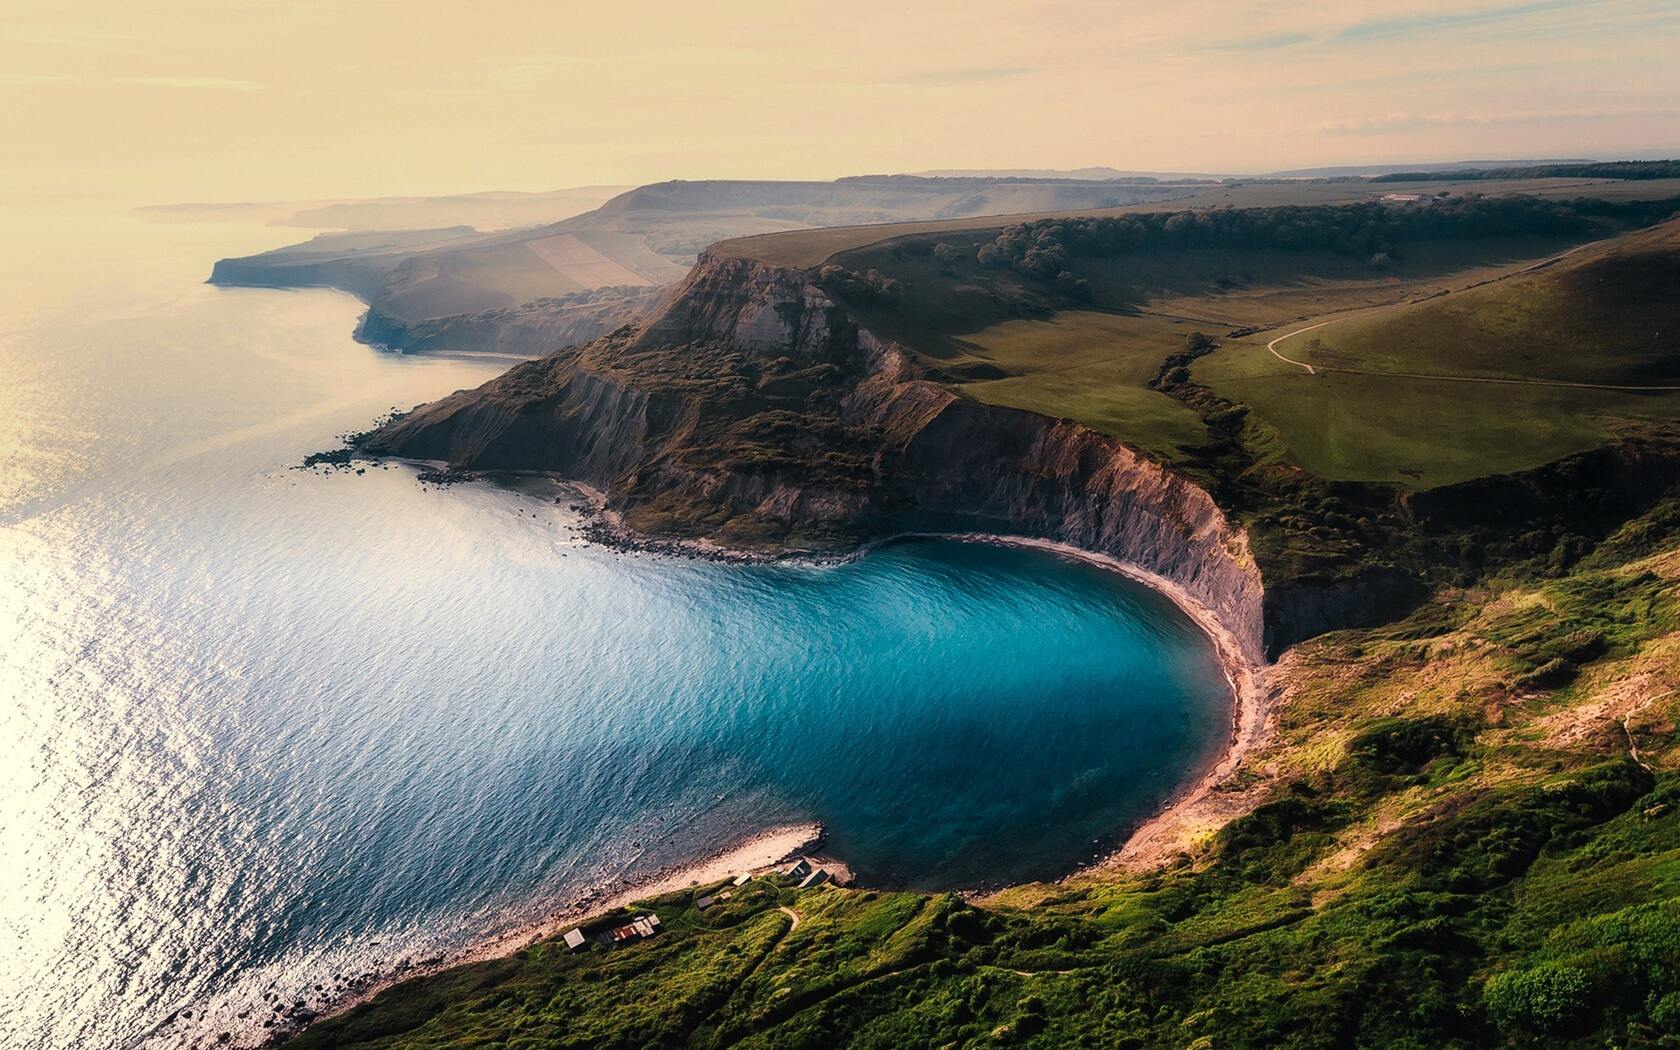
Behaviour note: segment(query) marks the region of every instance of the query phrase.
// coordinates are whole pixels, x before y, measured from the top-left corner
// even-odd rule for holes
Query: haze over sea
[[[503,933],[586,891],[706,854],[769,826],[815,819],[865,880],[942,888],[1053,876],[1096,853],[1206,765],[1228,737],[1230,700],[1207,639],[1167,600],[1118,576],[1041,552],[930,542],[896,545],[842,566],[734,566],[623,554],[583,543],[570,507],[482,484],[423,488],[406,465],[321,475],[289,468],[377,415],[486,380],[506,362],[390,356],[349,339],[360,305],[339,293],[218,290],[201,284],[214,259],[283,243],[288,232],[241,225],[148,225],[117,211],[58,208],[9,216],[0,319],[0,1046],[26,1049],[164,1044],[254,1029],[270,987],[289,1002],[339,974],[378,970]]]

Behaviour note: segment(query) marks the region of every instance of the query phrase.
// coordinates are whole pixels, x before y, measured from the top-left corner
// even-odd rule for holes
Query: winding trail
[[[802,917],[793,908],[785,906],[778,906],[777,910],[791,918],[791,924],[788,932],[790,934],[798,928],[802,921]]]
[[[1308,363],[1285,356],[1277,350],[1278,343],[1297,335],[1323,327],[1333,322],[1324,321],[1295,330],[1273,339],[1267,343],[1266,348],[1273,356],[1284,362],[1304,369],[1309,374],[1316,374],[1316,369]]]
[[[1431,373],[1398,372],[1328,366],[1317,366],[1286,356],[1277,349],[1279,344],[1291,338],[1327,326],[1342,317],[1334,317],[1280,335],[1266,344],[1266,349],[1279,360],[1303,369],[1309,374],[1331,373],[1452,382],[1553,387],[1631,392],[1655,392],[1680,390],[1680,385],[1626,385],[1554,380],[1474,376]],[[1466,291],[1551,267],[1575,253],[1602,243],[1598,240],[1588,241],[1518,269],[1465,286],[1456,291]],[[1443,290],[1412,302],[1419,302],[1453,293]]]
[[[1309,374],[1340,374],[1450,382],[1550,387],[1632,392],[1659,392],[1680,390],[1680,385],[1603,384],[1574,381],[1402,372],[1314,365],[1286,356],[1277,349],[1278,344],[1295,336],[1324,327],[1341,318],[1335,318],[1296,329],[1274,338],[1266,344],[1266,349],[1279,360],[1303,369]]]

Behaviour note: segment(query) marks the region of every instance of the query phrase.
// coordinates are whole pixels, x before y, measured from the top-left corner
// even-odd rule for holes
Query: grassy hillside
[[[1680,220],[1604,244],[1596,244],[1574,252],[1537,271],[1438,298],[1353,315],[1279,346],[1289,355],[1324,368],[1643,386],[1680,384],[1680,327],[1675,326],[1675,290],[1680,287]]]
[[[950,353],[939,355],[940,366],[959,381],[959,388],[980,401],[1076,419],[1100,431],[1123,438],[1167,459],[1206,442],[1206,431],[1198,415],[1185,404],[1148,387],[1166,357],[1183,349],[1193,324],[1161,317],[1069,310],[1045,320],[1022,319],[998,322],[962,339]]]
[[[1680,382],[1680,221],[1572,252],[1548,266],[1446,295],[1327,319],[1311,317],[1231,341],[1192,367],[1194,379],[1253,409],[1253,419],[1283,445],[1289,459],[1328,479],[1390,482],[1421,488],[1527,468],[1593,446],[1652,422],[1680,418],[1680,391],[1655,389]],[[1268,352],[1266,345],[1291,331],[1329,321],[1276,343],[1277,352],[1315,368],[1315,375]],[[1623,385],[1632,389],[1593,389],[1535,383]],[[1456,382],[1452,377],[1523,380],[1519,383]]]
[[[1284,216],[1283,234],[1229,225],[1231,212],[1145,212],[1017,224],[1002,231],[960,225],[833,254],[825,266],[851,274],[877,274],[880,293],[848,299],[871,329],[918,352],[938,374],[976,399],[1071,418],[1194,470],[1212,438],[1189,417],[1218,411],[1246,418],[1241,437],[1254,461],[1295,464],[1328,481],[1369,481],[1420,489],[1533,467],[1680,414],[1678,392],[1502,385],[1497,390],[1395,373],[1655,386],[1680,373],[1680,302],[1671,292],[1680,273],[1680,221],[1623,237],[1621,232],[1672,214],[1673,199],[1633,205],[1606,197],[1549,205],[1536,198],[1509,215],[1478,202],[1362,205],[1369,218],[1340,230],[1324,226],[1325,209],[1247,213]],[[1184,365],[1182,382],[1162,383],[1169,355],[1181,354],[1197,331],[1215,340],[1218,350]],[[1214,218],[1213,226],[1165,232],[1199,214]],[[1315,367],[1312,373],[1267,351],[1280,336],[1279,352]],[[1452,208],[1484,208],[1485,222]]]
[[[665,932],[636,947],[568,953],[555,942],[403,985],[297,1039],[296,1047],[832,1047],[1290,1047],[1673,1046],[1680,1021],[1680,616],[1680,508],[1669,502],[1602,545],[1572,574],[1549,582],[1511,579],[1478,590],[1447,593],[1397,626],[1331,635],[1291,653],[1274,732],[1233,792],[1251,796],[1254,811],[1214,833],[1185,832],[1180,860],[1156,871],[1100,871],[1054,885],[1026,885],[981,899],[826,888],[802,891],[765,879],[703,916],[691,901],[710,886],[652,901]]]
[[[1372,368],[1410,361],[1414,371],[1500,363],[1499,375],[1568,378],[1662,375],[1680,327],[1680,303],[1667,294],[1680,253],[1675,226],[1578,250],[1545,270],[1529,267],[1619,229],[1597,219],[1566,231],[1423,239],[1385,253],[1243,244],[1163,244],[1112,254],[1074,251],[1064,261],[1072,287],[975,258],[999,231],[959,228],[833,254],[829,267],[890,280],[890,294],[852,297],[869,328],[914,349],[945,379],[978,400],[1073,419],[1190,468],[1211,440],[1185,393],[1159,381],[1165,364],[1196,333],[1209,334],[1222,348],[1189,366],[1188,374],[1229,410],[1251,413],[1245,436],[1255,458],[1291,461],[1329,480],[1369,480],[1420,488],[1538,465],[1600,444],[1634,424],[1675,417],[1680,400],[1669,394],[1503,387],[1495,399],[1481,388],[1359,375],[1312,375],[1267,353],[1267,340],[1328,315],[1352,317],[1284,343],[1315,361],[1367,361]],[[1334,348],[1311,342],[1335,332]]]
[[[1517,178],[1375,183],[1363,180],[1263,180],[1210,187],[1191,187],[1187,193],[1169,199],[1107,209],[1091,208],[999,212],[966,218],[856,225],[736,238],[719,245],[720,251],[785,266],[816,267],[842,253],[906,238],[998,229],[998,214],[1015,223],[1078,215],[1097,217],[1189,209],[1214,210],[1352,203],[1393,195],[1476,193],[1490,195],[1523,194],[1554,198],[1585,196],[1611,200],[1638,200],[1680,197],[1680,178],[1632,182],[1583,178]]]

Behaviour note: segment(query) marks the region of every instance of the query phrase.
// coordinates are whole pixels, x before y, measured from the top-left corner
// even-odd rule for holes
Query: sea
[[[299,240],[306,232],[247,223],[153,223],[114,203],[63,201],[4,209],[0,292],[0,1045],[19,1050],[255,1043],[274,1000],[318,1002],[343,978],[459,950],[518,928],[576,899],[721,850],[766,828],[820,821],[831,852],[871,885],[937,890],[1056,877],[1100,855],[1216,759],[1229,738],[1232,701],[1210,642],[1172,602],[1128,578],[1047,552],[936,540],[897,543],[838,564],[739,565],[606,549],[585,539],[580,504],[563,490],[422,483],[414,466],[390,461],[343,470],[300,470],[302,459],[383,414],[487,381],[510,362],[481,356],[398,356],[351,340],[361,304],[340,292],[221,289],[203,283],[214,260]]]

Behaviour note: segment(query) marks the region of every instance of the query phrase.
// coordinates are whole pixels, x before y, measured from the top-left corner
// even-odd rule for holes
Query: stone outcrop
[[[754,355],[783,355],[806,360],[843,360],[860,350],[855,326],[840,323],[842,313],[828,296],[813,285],[802,272],[712,252],[702,253],[689,278],[672,289],[633,341],[637,350],[701,343],[724,344]]]

